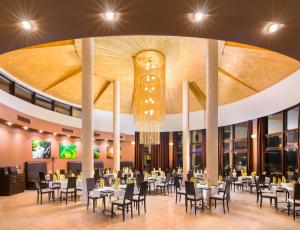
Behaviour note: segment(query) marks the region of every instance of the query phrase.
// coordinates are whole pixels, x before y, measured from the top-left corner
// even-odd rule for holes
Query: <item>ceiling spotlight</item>
[[[56,134],[58,133],[53,133],[54,136],[58,135]]]
[[[105,16],[106,20],[110,21],[114,21],[116,18],[116,13],[111,11],[107,11],[109,12],[105,12]]]
[[[66,136],[69,138],[72,136],[68,135]]]
[[[12,126],[12,122],[7,122],[5,123],[9,126]]]
[[[23,127],[24,130],[28,130],[28,127],[26,126]]]
[[[33,27],[32,22],[27,20],[24,20],[20,22],[22,28],[28,31],[31,30],[32,30]]]
[[[277,31],[278,31],[279,27],[280,29],[280,24],[276,23],[271,23],[268,27],[268,31],[269,33],[273,33]]]
[[[194,14],[194,20],[195,22],[199,22],[203,20],[205,16],[205,14],[201,12],[198,12]]]
[[[43,133],[43,130],[39,130],[39,133]]]

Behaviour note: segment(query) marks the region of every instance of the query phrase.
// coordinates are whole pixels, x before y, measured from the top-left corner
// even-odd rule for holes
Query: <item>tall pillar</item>
[[[114,160],[114,169],[118,171],[120,170],[120,81],[114,81],[113,86],[114,90],[113,91],[113,130],[114,140],[113,144]]]
[[[206,156],[207,178],[210,179],[213,184],[217,184],[218,180],[218,40],[207,40],[206,51],[206,114],[206,152],[207,152]]]
[[[187,174],[190,168],[190,141],[189,122],[189,83],[188,81],[184,81],[182,90],[183,90],[182,98],[183,98],[182,105],[182,109],[183,129],[183,137],[182,141],[183,147],[183,177],[185,181],[187,178]]]
[[[94,177],[93,152],[93,140],[94,136],[93,117],[93,102],[94,98],[93,87],[93,79],[94,57],[94,42],[93,38],[83,38],[82,41],[82,161],[83,183],[82,187],[83,191],[83,204],[87,204],[87,198],[88,194],[86,184],[86,178]]]

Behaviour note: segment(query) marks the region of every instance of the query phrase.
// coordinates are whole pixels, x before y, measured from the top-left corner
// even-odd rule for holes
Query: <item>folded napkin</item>
[[[99,184],[100,188],[104,188],[105,182],[104,184],[104,180],[105,179],[101,178]]]
[[[286,183],[286,179],[283,175],[282,179],[282,183]]]
[[[278,182],[278,188],[281,188],[281,179],[279,177]]]
[[[220,174],[219,176],[219,182],[222,182],[223,180],[223,178]]]
[[[273,185],[277,184],[276,183],[276,177],[273,177]]]
[[[113,186],[115,190],[118,190],[119,189],[120,181],[119,183],[119,178],[116,178],[114,181],[114,186]]]
[[[207,182],[207,186],[210,188],[212,185],[211,180],[208,179]]]

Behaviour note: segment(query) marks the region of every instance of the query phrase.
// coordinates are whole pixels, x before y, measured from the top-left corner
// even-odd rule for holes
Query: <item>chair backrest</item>
[[[60,174],[65,174],[65,170],[63,169],[61,169],[60,172]]]
[[[74,188],[75,190],[76,186],[76,177],[70,177],[68,178],[67,189],[72,188]]]
[[[118,171],[117,176],[120,180],[122,177],[122,171]]]
[[[255,184],[256,188],[256,192],[259,193],[260,192],[260,188],[258,180],[259,178],[257,180],[257,177],[254,177]]]
[[[265,184],[265,179],[266,175],[262,174],[260,175],[259,176],[259,184]]]
[[[179,178],[180,177],[176,176],[174,178],[174,184],[176,189],[178,189],[179,187],[179,190],[181,186],[180,185]]]
[[[300,184],[295,184],[294,191],[294,200],[300,200]]]
[[[39,180],[42,181],[46,181],[45,177],[45,173],[43,172],[39,172]]]
[[[225,199],[225,197],[228,198],[230,197],[230,182],[228,181],[224,182],[226,183],[225,186],[224,194],[223,195]]]
[[[94,172],[94,179],[95,181],[99,181],[100,180],[100,176],[99,169],[95,169]]]
[[[108,187],[110,186],[110,182],[109,177],[104,176],[103,178],[104,180],[104,185]]]
[[[188,173],[187,176],[187,180],[190,181],[192,176],[193,176],[192,173]]]
[[[186,193],[186,195],[191,195],[195,196],[195,190],[194,183],[189,181],[185,181]]]
[[[41,181],[34,181],[36,189],[37,190],[41,190],[42,188],[40,182]]]
[[[139,197],[140,196],[146,196],[148,188],[148,182],[146,181],[142,181],[140,185]]]
[[[137,186],[141,186],[141,182],[144,181],[144,175],[142,174],[137,174],[136,180]]]
[[[134,193],[134,185],[135,187],[134,183],[129,183],[131,184],[127,184],[124,197],[124,203],[125,201],[126,200],[132,200]]]
[[[168,183],[170,181],[171,175],[172,174],[168,173],[166,175],[166,182]]]
[[[93,178],[86,178],[87,191],[89,192],[93,190],[95,187],[95,179]]]

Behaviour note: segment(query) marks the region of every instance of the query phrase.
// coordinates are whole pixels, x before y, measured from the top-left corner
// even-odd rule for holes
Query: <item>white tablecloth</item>
[[[290,198],[293,198],[294,194],[294,188],[290,186],[290,185],[286,183],[282,183],[281,185],[281,189],[287,190],[289,193]],[[276,193],[277,189],[279,189],[278,185],[275,185],[271,184],[271,191],[274,193]]]
[[[113,196],[118,198],[123,197],[124,197],[125,193],[126,185],[121,185],[120,184],[119,189],[116,190],[112,187],[97,188],[93,190],[93,195],[97,196],[108,194],[110,193],[114,195]],[[134,193],[137,194],[138,192],[138,190],[136,186],[134,189]]]
[[[66,189],[67,187],[68,181],[66,180],[62,181],[54,181],[56,182],[50,181],[49,183],[49,187],[52,187],[53,183],[60,183],[61,189]],[[76,188],[78,189],[82,189],[82,180],[76,180]]]

